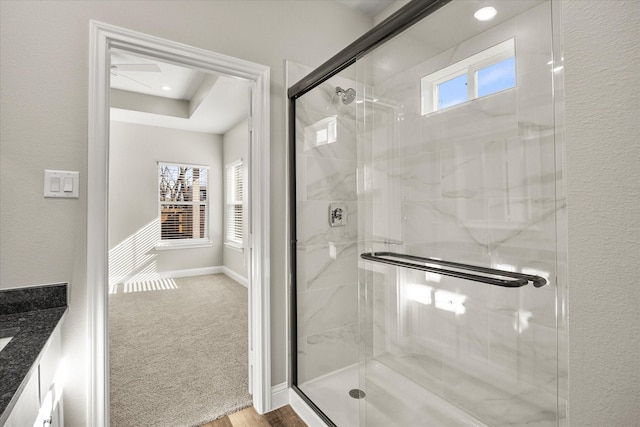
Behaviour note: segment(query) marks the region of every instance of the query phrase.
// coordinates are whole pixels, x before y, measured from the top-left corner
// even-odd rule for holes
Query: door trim
[[[269,179],[270,161],[270,71],[269,67],[96,21],[90,20],[89,78],[87,237],[87,291],[88,305],[89,383],[87,409],[87,424],[96,427],[109,427],[109,406],[108,305],[108,186],[110,49],[114,47],[199,69],[242,79],[251,83],[253,96],[251,101],[252,119],[249,174],[250,198],[249,231],[250,235],[249,292],[249,374],[254,407],[259,414],[271,410],[270,295],[270,183]]]

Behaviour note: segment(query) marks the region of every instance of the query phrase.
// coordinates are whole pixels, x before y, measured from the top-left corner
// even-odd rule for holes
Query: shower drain
[[[365,397],[365,392],[359,389],[351,389],[349,392],[350,397],[357,399],[361,399]]]

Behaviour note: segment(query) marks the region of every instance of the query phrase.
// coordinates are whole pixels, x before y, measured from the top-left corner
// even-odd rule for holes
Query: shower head
[[[337,95],[342,98],[341,99],[343,103],[343,104],[347,105],[351,103],[355,100],[356,95],[356,91],[353,88],[343,89],[340,87],[336,87],[336,95]]]

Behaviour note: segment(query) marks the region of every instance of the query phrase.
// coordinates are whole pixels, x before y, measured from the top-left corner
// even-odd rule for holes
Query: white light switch
[[[50,182],[50,191],[53,192],[60,192],[60,178],[56,176],[52,176]]]
[[[79,172],[69,171],[45,170],[44,177],[44,197],[63,198],[79,198]]]
[[[73,187],[74,189],[73,182],[73,178],[71,177],[64,177],[64,184],[63,191],[66,192],[73,192]]]

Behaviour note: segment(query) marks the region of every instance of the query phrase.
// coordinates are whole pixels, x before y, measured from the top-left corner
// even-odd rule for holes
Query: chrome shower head
[[[336,95],[338,95],[341,99],[343,103],[343,104],[347,105],[351,103],[355,100],[356,96],[356,92],[353,88],[343,89],[340,87],[336,87]]]

